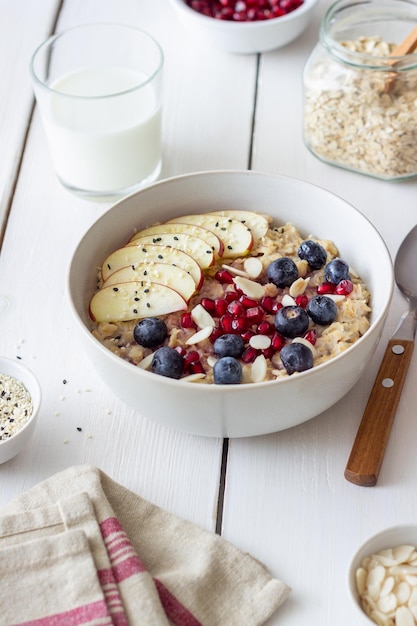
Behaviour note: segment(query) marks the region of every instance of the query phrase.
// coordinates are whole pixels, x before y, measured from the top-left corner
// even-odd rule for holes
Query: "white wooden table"
[[[363,489],[345,481],[343,472],[385,344],[407,304],[396,290],[383,338],[364,377],[338,405],[310,421],[291,430],[256,438],[225,441],[190,436],[155,425],[119,401],[102,383],[74,340],[74,330],[65,295],[66,274],[72,252],[88,226],[110,206],[92,203],[69,195],[58,183],[53,172],[41,123],[33,99],[28,69],[30,53],[50,32],[92,20],[126,22],[148,30],[161,42],[165,53],[164,162],[162,177],[205,169],[254,169],[289,175],[325,187],[350,201],[371,220],[383,236],[393,256],[404,235],[415,225],[417,217],[417,182],[386,183],[319,163],[303,146],[301,134],[302,67],[317,39],[319,24],[329,2],[320,0],[312,24],[302,38],[284,49],[263,55],[233,56],[199,45],[183,28],[166,0],[41,0],[0,0],[0,144],[2,152],[0,164],[0,296],[9,306],[0,306],[0,354],[20,358],[39,376],[44,396],[38,429],[24,453],[0,467],[0,507],[50,475],[71,465],[85,463],[97,465],[119,482],[157,504],[224,537],[265,563],[274,575],[286,581],[293,589],[291,596],[268,624],[291,626],[355,626],[355,613],[348,596],[346,578],[349,559],[360,543],[376,531],[397,523],[417,521],[416,477],[417,473],[416,358],[412,362],[377,486]]]

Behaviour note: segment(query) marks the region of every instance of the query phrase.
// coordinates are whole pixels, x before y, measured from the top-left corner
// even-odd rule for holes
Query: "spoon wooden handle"
[[[409,340],[391,338],[387,347],[377,375],[350,454],[344,474],[345,478],[352,483],[362,486],[372,486],[376,484],[398,404],[413,352],[414,342]]]
[[[417,25],[409,34],[393,51],[390,56],[401,56],[412,53],[416,49],[417,45]]]

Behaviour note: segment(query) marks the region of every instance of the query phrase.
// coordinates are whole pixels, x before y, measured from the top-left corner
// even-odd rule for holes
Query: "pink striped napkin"
[[[264,623],[285,600],[290,590],[285,583],[273,578],[263,565],[221,538],[175,516],[155,506],[115,482],[95,467],[85,465],[72,467],[53,476],[21,496],[7,507],[0,516],[0,625],[9,626],[160,626],[256,626]]]

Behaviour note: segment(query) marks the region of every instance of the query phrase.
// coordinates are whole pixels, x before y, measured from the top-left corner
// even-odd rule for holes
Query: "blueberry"
[[[313,355],[312,350],[301,342],[294,342],[284,346],[280,352],[280,358],[289,376],[295,372],[301,372],[313,368]]]
[[[154,347],[163,343],[166,338],[168,333],[166,325],[164,321],[158,318],[145,318],[136,324],[133,332],[134,338],[137,343],[145,347]]]
[[[214,382],[216,384],[240,384],[242,377],[242,368],[240,363],[234,357],[226,356],[221,358],[215,363],[213,368]]]
[[[326,265],[324,275],[325,281],[335,284],[337,284],[342,280],[346,279],[350,280],[349,270],[349,266],[346,262],[339,258],[335,258]]]
[[[305,310],[299,306],[286,306],[279,309],[275,316],[274,323],[276,330],[285,337],[292,338],[303,335],[307,331],[309,324],[309,317]]]
[[[293,260],[287,257],[281,257],[271,262],[267,269],[267,274],[268,280],[280,288],[283,288],[292,284],[299,276],[298,269]]]
[[[332,323],[336,319],[338,310],[334,300],[324,295],[319,295],[311,298],[307,304],[306,311],[314,322],[321,325],[327,325]]]
[[[174,349],[168,346],[164,346],[155,351],[151,366],[152,371],[157,374],[175,379],[179,379],[183,371],[183,360],[180,354]]]
[[[304,240],[300,245],[298,251],[298,255],[302,260],[306,260],[311,268],[314,270],[320,269],[326,262],[327,258],[327,254],[324,248],[319,244],[311,240]]]
[[[242,354],[244,350],[244,341],[241,336],[233,334],[224,334],[217,338],[214,343],[213,346],[215,354],[219,357],[229,356],[239,358]]]

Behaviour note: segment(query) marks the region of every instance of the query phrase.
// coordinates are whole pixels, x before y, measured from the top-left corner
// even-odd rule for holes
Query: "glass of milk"
[[[87,198],[106,201],[120,197],[147,185],[157,179],[160,173],[162,160],[161,137],[161,115],[163,52],[157,41],[146,32],[127,25],[102,23],[76,26],[53,36],[39,46],[33,55],[30,66],[36,99],[47,137],[54,168],[60,181],[68,190]]]

